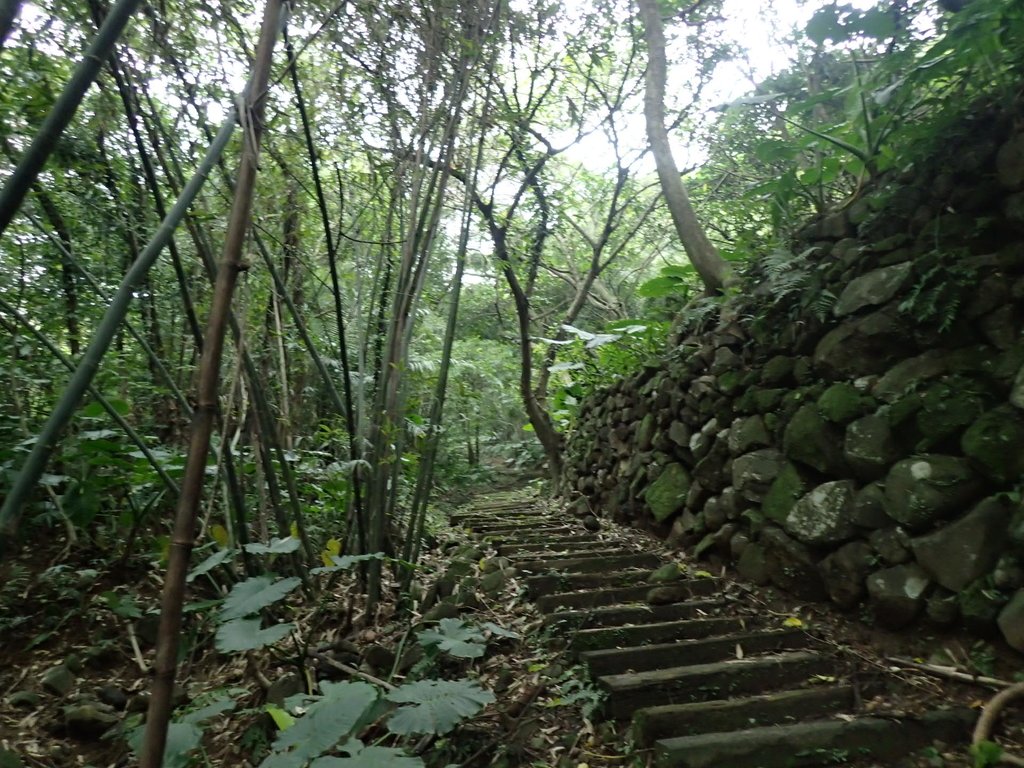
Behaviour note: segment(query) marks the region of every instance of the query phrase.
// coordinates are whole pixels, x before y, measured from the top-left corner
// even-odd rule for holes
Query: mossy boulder
[[[848,283],[840,295],[833,309],[835,317],[844,317],[866,307],[883,305],[897,295],[903,288],[911,274],[912,265],[909,261],[871,271],[854,279]]]
[[[794,464],[787,461],[772,483],[762,503],[762,512],[766,518],[778,523],[783,524],[795,504],[809,489],[808,483]]]
[[[873,398],[865,394],[851,383],[847,382],[840,382],[832,385],[825,390],[819,398],[817,403],[819,412],[826,420],[839,424],[844,424],[853,420],[874,410],[877,404]]]
[[[810,548],[786,534],[782,529],[771,526],[764,529],[759,543],[764,549],[766,556],[766,568],[770,581],[780,588],[806,600],[822,600],[826,595],[825,588],[815,562],[815,558]],[[745,557],[751,547],[744,552]]]
[[[964,433],[961,442],[964,454],[974,460],[982,472],[997,483],[1004,484],[1016,482],[1024,470],[1024,414],[1012,406],[1006,405],[991,410],[979,417]]]
[[[644,498],[654,517],[658,522],[663,522],[681,509],[684,504],[691,485],[691,477],[685,468],[679,463],[670,463],[663,468],[657,478],[645,491]]]
[[[730,428],[727,442],[730,453],[735,457],[757,448],[769,446],[770,441],[763,417],[759,414],[747,417],[741,417],[734,420]]]
[[[984,500],[960,519],[929,534],[912,540],[912,547],[916,560],[938,584],[954,592],[961,591],[974,581],[990,572],[996,564],[1006,543],[1006,533],[1011,511],[1006,503],[993,497]]]
[[[731,470],[733,486],[741,497],[748,500],[758,502],[762,500],[772,484],[786,463],[785,459],[782,454],[773,449],[761,449],[733,459]]]
[[[901,457],[902,451],[887,417],[880,414],[870,414],[849,423],[846,428],[843,446],[844,458],[857,477],[864,480],[877,480],[884,477],[890,465]]]
[[[917,618],[924,606],[931,582],[926,573],[916,564],[896,566],[880,570],[867,578],[867,589],[876,620],[882,626],[893,629],[899,629],[909,624]]]
[[[930,386],[922,395],[920,402],[921,406],[916,415],[917,430],[921,437],[918,446],[918,450],[930,450],[941,445],[951,438],[956,438],[976,419],[983,413],[986,407],[986,398],[976,383],[957,376]]]
[[[873,389],[873,394],[882,401],[892,403],[904,396],[908,391],[926,381],[944,374],[949,369],[948,354],[945,350],[929,350],[923,354],[900,361],[893,366],[878,380]]]
[[[778,406],[787,392],[787,390],[778,388],[770,388],[768,389],[756,389],[752,390],[753,409],[759,413],[764,414],[774,411]]]
[[[788,384],[792,379],[794,368],[794,358],[780,355],[771,358],[764,365],[761,370],[760,380],[763,385],[770,386],[775,386]]]
[[[836,427],[823,418],[816,405],[808,403],[799,408],[786,426],[783,437],[783,452],[787,459],[804,464],[825,474],[840,476],[844,474],[845,464],[842,454],[842,437]]]
[[[998,625],[1006,642],[1018,651],[1024,652],[1024,590],[1019,590],[1002,609],[997,617]]]
[[[959,457],[931,454],[924,454],[897,462],[891,469],[885,480],[885,511],[894,520],[912,530],[924,530],[939,520],[946,519],[962,511],[978,497],[983,486],[979,477],[967,460]]]
[[[786,518],[785,528],[788,533],[801,542],[814,546],[834,545],[850,539],[856,531],[852,518],[852,509],[855,490],[853,482],[849,480],[839,480],[819,485],[798,500]]]
[[[874,563],[874,554],[871,547],[864,541],[853,541],[846,544],[827,557],[818,565],[826,588],[832,601],[843,607],[851,607],[860,602],[866,593],[865,580]]]

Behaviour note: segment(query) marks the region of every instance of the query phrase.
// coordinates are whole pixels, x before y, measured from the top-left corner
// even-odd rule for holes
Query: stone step
[[[650,572],[649,568],[616,570],[605,573],[570,574],[564,573],[547,573],[523,578],[528,597],[535,599],[543,595],[568,592],[572,590],[591,590],[609,588],[619,588],[639,585],[649,590],[646,580]]]
[[[824,720],[660,740],[655,745],[655,767],[660,768],[793,768],[833,765],[867,759],[888,762],[929,745],[936,739],[946,742],[966,740],[976,715],[968,710],[935,710],[919,718],[887,719],[864,717],[847,722],[842,720]]]
[[[784,687],[797,687],[812,675],[825,675],[833,672],[833,660],[817,654],[799,651],[790,653],[733,660],[725,662],[666,668],[642,672],[600,676],[599,683],[607,692],[606,713],[613,719],[629,719],[636,710],[645,707],[723,699],[737,694],[756,693]]]
[[[617,627],[626,624],[636,624],[660,622],[699,617],[722,605],[722,601],[710,600],[695,600],[668,605],[654,606],[643,603],[632,605],[616,605],[582,610],[562,611],[551,613],[544,617],[543,624],[547,626],[558,625],[573,629]]]
[[[538,574],[560,572],[571,574],[605,573],[632,568],[650,570],[661,564],[660,556],[652,553],[633,553],[594,557],[562,557],[550,559],[522,561],[515,563],[520,572]]]
[[[643,602],[652,588],[652,584],[644,583],[606,588],[587,589],[583,591],[548,594],[537,598],[536,603],[538,610],[547,613],[557,610],[580,610],[627,603]],[[681,588],[678,595],[681,601],[697,597],[707,596],[718,591],[721,582],[715,579],[694,579],[673,583]]]
[[[536,537],[544,537],[553,538],[562,535],[572,535],[580,532],[580,528],[570,526],[562,522],[551,521],[550,524],[529,526],[478,526],[471,529],[474,533],[487,537],[500,537],[504,538],[524,533],[528,533]]]
[[[518,542],[498,545],[497,550],[499,555],[508,556],[526,555],[532,553],[541,554],[559,552],[577,552],[590,551],[609,547],[609,542],[600,540],[595,536],[581,536],[559,537],[553,540],[523,544]]]
[[[850,710],[856,705],[853,686],[821,686],[753,696],[743,698],[650,707],[637,710],[633,717],[632,729],[634,741],[643,748],[649,747],[659,740],[707,733],[748,729],[757,726],[788,724]]]
[[[497,546],[512,546],[525,545],[548,544],[560,542],[589,541],[594,539],[593,535],[575,527],[561,525],[553,529],[548,528],[513,531],[507,534],[499,533],[487,533],[484,537]]]
[[[753,631],[644,646],[587,651],[580,654],[580,660],[588,665],[592,675],[614,675],[629,672],[643,672],[675,666],[714,663],[736,658],[737,646],[741,648],[745,657],[759,654],[808,648],[814,638],[802,630],[786,629],[785,630]]]
[[[576,631],[571,637],[570,647],[579,652],[628,646],[633,647],[679,640],[706,637],[734,632],[742,629],[743,623],[739,618],[709,618],[661,622],[628,626],[606,627]]]
[[[547,552],[529,552],[516,555],[508,555],[509,559],[518,564],[531,563],[547,563],[555,561],[574,560],[582,560],[586,559],[620,557],[624,554],[621,548],[610,547],[606,544],[600,549],[592,549],[580,551],[566,552],[555,551]]]
[[[541,519],[547,519],[551,517],[550,513],[538,511],[531,512],[513,512],[497,514],[457,513],[450,515],[450,521],[453,525],[468,526],[475,524],[504,523],[512,524],[529,522]]]

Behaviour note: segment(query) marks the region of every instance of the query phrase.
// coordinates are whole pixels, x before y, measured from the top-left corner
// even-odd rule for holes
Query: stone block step
[[[573,629],[617,627],[626,624],[637,624],[672,621],[698,617],[722,605],[722,601],[712,600],[696,600],[668,605],[654,606],[643,603],[632,605],[616,605],[599,608],[556,612],[548,614],[543,621],[544,626],[558,625]]]
[[[458,513],[450,515],[450,521],[453,525],[466,526],[475,524],[506,523],[512,524],[529,522],[541,519],[547,519],[551,517],[550,513],[538,511],[530,512],[512,512],[496,514]]]
[[[521,572],[537,574],[559,572],[571,574],[605,573],[633,568],[650,570],[661,564],[659,556],[652,553],[632,553],[589,557],[580,557],[558,558],[517,562],[516,566]]]
[[[643,583],[573,592],[564,592],[544,595],[536,600],[537,607],[541,612],[548,613],[558,609],[565,610],[584,609],[644,601],[653,585]],[[719,588],[719,581],[715,579],[695,579],[674,583],[681,588],[678,595],[681,601],[692,598],[706,596],[717,592]]]
[[[739,618],[705,618],[699,619],[661,622],[629,626],[609,627],[580,630],[571,636],[570,647],[579,652],[628,646],[632,647],[678,640],[698,638],[724,634],[741,630],[743,625]]]
[[[563,522],[551,520],[549,524],[541,525],[519,526],[515,525],[493,526],[477,526],[472,528],[473,532],[486,537],[507,537],[525,533],[528,533],[536,537],[546,537],[551,538],[563,535],[570,535],[579,533],[581,529],[577,527],[572,527]]]
[[[757,726],[788,724],[850,710],[856,705],[853,686],[820,686],[779,692],[742,698],[642,708],[634,714],[632,726],[634,741],[645,749],[662,739],[725,731],[744,730]]]
[[[722,699],[741,694],[765,692],[772,689],[798,687],[813,675],[825,675],[833,672],[833,661],[818,654],[799,651],[775,655],[740,659],[723,662],[666,668],[642,672],[600,676],[599,683],[609,693],[605,708],[608,716],[615,719],[629,719],[636,710],[645,707]]]
[[[531,553],[540,554],[559,552],[581,552],[607,548],[610,543],[598,539],[595,535],[581,536],[559,537],[545,541],[526,543],[513,542],[497,546],[498,554],[505,556],[511,556],[526,555]]]
[[[645,583],[651,569],[626,569],[614,570],[604,573],[571,574],[559,573],[548,573],[525,577],[524,582],[528,597],[536,599],[543,595],[568,592],[572,590],[589,590],[609,588],[618,588],[640,585],[646,590],[650,587]]]
[[[488,533],[484,536],[496,546],[514,546],[523,545],[554,544],[559,542],[588,541],[594,541],[593,534],[588,533],[577,527],[571,527],[564,525],[560,525],[553,530],[549,528],[513,531],[509,533]]]
[[[889,766],[891,761],[929,745],[935,740],[949,742],[965,740],[976,715],[967,710],[938,710],[926,714],[920,718],[886,719],[865,717],[848,722],[841,720],[821,720],[782,726],[775,726],[660,740],[655,745],[655,768],[801,768],[805,766],[823,766],[868,759]]]
[[[598,558],[621,557],[624,553],[623,548],[610,547],[606,543],[602,548],[568,552],[557,551],[541,552],[530,552],[508,556],[512,561],[518,564],[531,563],[547,563],[557,561]]]
[[[753,631],[644,646],[587,651],[580,654],[580,660],[588,665],[592,675],[618,675],[629,671],[642,672],[670,667],[714,663],[736,658],[738,645],[744,656],[807,648],[812,643],[812,637],[802,630],[786,629],[785,630]]]

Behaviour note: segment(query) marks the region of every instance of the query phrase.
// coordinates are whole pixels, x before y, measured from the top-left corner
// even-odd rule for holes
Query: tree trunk
[[[244,269],[241,256],[250,222],[264,112],[274,44],[280,24],[281,0],[267,0],[253,71],[244,96],[243,112],[239,116],[247,128],[243,136],[242,155],[228,228],[205,335],[197,388],[197,405],[193,413],[189,453],[171,537],[168,569],[163,590],[157,652],[141,764],[142,768],[161,768],[171,711],[186,575],[193,545],[196,514],[201,500],[212,429],[216,413],[220,363],[233,293],[239,273]]]
[[[728,265],[708,238],[694,211],[676,165],[665,126],[665,108],[664,103],[666,76],[665,36],[657,0],[637,0],[648,51],[644,108],[647,135],[655,161],[663,194],[681,243],[708,292],[713,294],[721,292],[728,274]]]

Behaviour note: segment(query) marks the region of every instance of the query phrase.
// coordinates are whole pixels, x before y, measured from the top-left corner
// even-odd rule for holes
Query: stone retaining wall
[[[566,483],[580,508],[658,528],[700,557],[732,561],[750,581],[775,584],[807,599],[829,599],[848,608],[867,602],[880,624],[900,628],[922,617],[940,625],[962,622],[982,634],[1000,632],[1013,647],[1024,651],[1024,509],[1020,503],[1024,452],[1024,123],[1019,115],[981,113],[949,142],[941,156],[882,184],[850,206],[808,226],[790,261],[756,266],[741,297],[726,301],[713,328],[681,338],[665,360],[586,399],[568,443]]]

